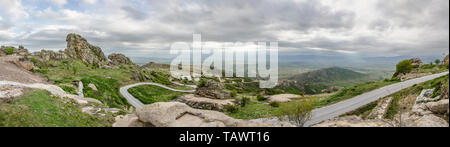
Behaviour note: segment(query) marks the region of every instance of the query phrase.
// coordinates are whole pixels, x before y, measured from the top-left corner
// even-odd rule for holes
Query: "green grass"
[[[124,69],[99,69],[92,66],[87,65],[79,61],[73,61],[68,64],[58,61],[51,61],[56,63],[57,67],[45,66],[38,70],[44,75],[51,80],[57,85],[72,85],[74,81],[82,81],[84,85],[84,95],[87,97],[91,97],[99,100],[110,107],[117,108],[130,107],[125,98],[119,93],[119,88],[124,85],[130,84],[134,82],[131,78],[133,76],[130,70],[134,67],[129,66],[125,66]],[[72,88],[62,86],[63,90],[69,93],[76,94],[76,91]],[[99,91],[95,92],[86,85],[93,83]],[[73,68],[77,71],[74,74]]]
[[[143,103],[146,104],[151,104],[157,102],[168,102],[176,98],[181,95],[185,94],[187,93],[177,92],[176,92],[162,88],[157,86],[149,85],[141,85],[143,86],[139,86],[131,88],[128,90],[131,95],[132,95]]]
[[[361,84],[356,85],[351,87],[345,88],[341,91],[335,94],[330,96],[330,97],[319,100],[316,104],[316,107],[321,107],[339,102],[356,96],[382,87],[396,83],[398,82],[396,81],[381,81],[377,82],[368,82]]]
[[[22,98],[16,100],[11,104],[0,104],[0,126],[5,127],[110,127],[113,121],[114,121],[112,117],[97,117],[81,112],[81,108],[77,105],[57,97],[51,96],[49,92],[41,90],[34,90],[24,95]]]
[[[263,103],[261,102],[252,101],[244,107],[240,107],[238,111],[234,113],[228,113],[227,115],[234,118],[247,120],[252,119],[263,118],[272,117],[276,115],[277,111],[280,108],[273,107],[268,104]]]

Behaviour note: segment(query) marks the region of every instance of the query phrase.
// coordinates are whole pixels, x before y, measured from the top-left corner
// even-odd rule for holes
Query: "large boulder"
[[[446,120],[443,119],[432,114],[428,115],[426,115],[417,120],[410,126],[407,127],[449,127],[449,125]]]
[[[138,120],[140,119],[135,115],[133,114],[129,114],[124,116],[122,115],[118,115],[120,116],[115,117],[115,124],[114,122],[112,126],[115,127],[144,127],[148,125],[142,122]]]
[[[182,96],[175,100],[179,102],[185,103],[191,107],[198,109],[214,110],[219,111],[224,111],[225,106],[229,106],[236,105],[233,99],[220,100],[218,99],[213,99],[202,97],[197,97],[193,94],[188,94]]]
[[[303,96],[292,94],[280,94],[278,95],[274,95],[269,97],[268,100],[270,102],[275,102],[280,103],[289,102],[293,101],[291,99],[302,97]]]
[[[72,58],[79,59],[86,63],[93,65],[102,63],[107,61],[107,60],[101,48],[92,45],[88,43],[86,39],[77,34],[69,34],[66,39],[67,43],[67,47],[65,51],[68,56]]]
[[[157,127],[244,127],[253,126],[276,127],[292,127],[293,125],[286,123],[277,124],[263,123],[253,123],[248,121],[231,118],[223,113],[215,111],[194,109],[183,103],[175,102],[161,102],[159,103],[155,103],[150,105],[146,105],[138,109],[136,113],[140,121],[151,125]]]
[[[123,64],[130,65],[134,65],[134,64],[129,58],[122,54],[118,54],[115,53],[111,54],[108,56],[108,58],[111,62],[112,64],[116,65]]]
[[[433,102],[427,103],[425,104],[428,109],[429,110],[434,113],[441,114],[448,112],[449,106],[449,99],[444,99],[442,100],[441,100],[437,102]]]

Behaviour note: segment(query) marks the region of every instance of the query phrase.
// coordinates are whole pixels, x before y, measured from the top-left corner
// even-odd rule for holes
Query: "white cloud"
[[[82,3],[89,4],[97,4],[98,0],[81,0],[84,2]]]
[[[49,2],[60,7],[66,5],[67,4],[67,0],[46,0]]]

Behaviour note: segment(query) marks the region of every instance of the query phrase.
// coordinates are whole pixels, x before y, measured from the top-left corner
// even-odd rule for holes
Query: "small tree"
[[[410,60],[404,60],[400,62],[396,65],[396,72],[400,74],[401,73],[409,73],[412,69],[413,68],[412,63]]]
[[[14,52],[14,48],[10,47],[6,49],[6,54],[9,55],[13,54]]]
[[[241,107],[245,107],[250,101],[251,100],[247,97],[242,97],[240,101]]]
[[[285,103],[280,105],[279,112],[277,116],[282,120],[287,118],[290,122],[294,122],[297,126],[302,127],[303,127],[306,122],[311,119],[312,115],[312,113],[311,113],[314,108],[314,101],[310,99],[303,99],[303,100],[295,102],[289,103]]]
[[[438,65],[442,62],[438,59],[436,59],[435,62],[436,65]]]

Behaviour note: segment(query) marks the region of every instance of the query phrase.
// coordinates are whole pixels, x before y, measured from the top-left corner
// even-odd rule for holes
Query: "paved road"
[[[403,89],[413,86],[413,85],[421,83],[447,75],[449,73],[448,71],[442,73],[426,76],[406,81],[394,84],[377,89],[363,94],[347,100],[342,101],[338,103],[324,107],[316,109],[312,111],[312,119],[305,124],[305,126],[310,126],[332,118],[336,117],[340,115],[351,111],[368,104],[375,101],[379,99],[390,95],[400,91]]]
[[[167,89],[172,91],[179,92],[193,93],[196,90],[180,90],[171,88],[161,84],[155,83],[135,83],[137,84],[128,85],[121,88],[120,89],[120,93],[126,98],[129,103],[137,109],[145,105],[140,101],[131,95],[127,90],[133,87],[144,85],[151,85],[156,86]],[[184,85],[186,86],[195,88],[197,86],[191,85]]]

